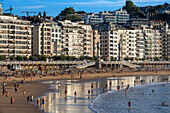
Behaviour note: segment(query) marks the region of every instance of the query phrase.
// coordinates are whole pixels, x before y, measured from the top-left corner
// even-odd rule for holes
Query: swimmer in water
[[[131,104],[130,100],[128,103],[129,109],[130,111]]]
[[[169,106],[165,104],[166,103],[164,102],[163,101],[162,106]]]
[[[154,89],[152,89],[152,93],[154,93]]]

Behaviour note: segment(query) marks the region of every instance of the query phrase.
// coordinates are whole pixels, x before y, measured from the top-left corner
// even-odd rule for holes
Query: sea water
[[[98,113],[170,113],[170,83],[158,82],[160,83],[147,84],[139,86],[136,86],[127,91],[127,95],[125,95],[125,91],[124,90],[118,91],[113,92],[101,95],[94,100],[92,104],[91,102],[90,108],[94,111]],[[131,109],[129,110],[128,106],[128,102],[131,101]],[[162,104],[163,100],[168,106],[163,107]],[[169,92],[169,94],[167,96],[166,93],[167,89]],[[162,84],[165,84],[165,86],[162,86]]]
[[[170,83],[161,82],[166,79],[166,80],[170,78],[169,76],[134,76],[132,77],[115,77],[101,78],[98,80],[89,81],[69,80],[61,80],[44,82],[48,84],[49,84],[51,89],[53,89],[53,92],[49,92],[44,96],[38,98],[40,99],[45,98],[45,105],[44,108],[42,104],[38,105],[39,109],[42,110],[47,113],[95,113],[93,112],[100,113],[170,113]],[[124,90],[128,84],[133,88],[131,88],[127,91],[127,95],[125,95],[125,90]],[[163,108],[162,103],[164,100],[166,104],[169,104],[169,106],[164,107]],[[129,111],[128,106],[128,102],[131,101],[131,108]],[[65,90],[67,90],[67,99],[65,99]],[[76,99],[75,98],[74,93],[76,90],[77,94]],[[88,96],[88,90],[90,90],[90,99]],[[169,90],[169,95],[166,95],[166,90]],[[120,86],[120,91],[117,90],[117,86]],[[146,82],[141,85],[141,80]],[[103,90],[105,87],[106,91],[104,93]],[[162,86],[162,84],[165,84],[165,87]],[[154,89],[154,92],[152,92],[152,89]],[[144,95],[141,94],[144,93]],[[92,87],[93,84],[93,89]]]

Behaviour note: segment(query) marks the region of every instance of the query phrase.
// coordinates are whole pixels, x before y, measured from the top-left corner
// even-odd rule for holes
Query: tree
[[[159,59],[160,58],[156,57],[155,56],[154,61],[159,61]]]
[[[59,56],[55,56],[54,55],[53,60],[58,61],[56,60],[61,60],[61,57]]]
[[[70,15],[75,13],[75,9],[74,11],[73,7],[69,7],[68,9],[67,7],[62,11],[61,12],[56,18],[58,20],[64,20],[62,21],[66,20],[70,20],[74,22],[76,21],[80,21],[81,19],[76,15]],[[87,12],[81,11],[76,12],[79,13],[85,13]],[[61,17],[61,18],[60,19],[60,17]]]
[[[71,20],[71,17],[68,13],[65,17],[65,18],[62,19],[64,20]]]
[[[133,57],[129,59],[131,60],[132,62],[134,58]]]
[[[70,56],[70,60],[72,61],[76,60],[76,57],[72,56]]]
[[[71,21],[75,22],[76,21],[80,21],[81,19],[76,15],[72,15],[71,17]]]
[[[23,60],[26,61],[27,61],[27,56],[23,56]]]
[[[39,55],[38,57],[40,61],[47,61],[47,56],[43,55]]]
[[[6,56],[2,55],[0,55],[0,61],[2,61],[6,60]]]
[[[105,57],[102,59],[105,61],[107,61],[107,58]]]
[[[30,61],[35,61],[36,60],[35,57],[31,56],[29,58]]]
[[[17,56],[15,59],[18,61],[23,61],[23,57],[21,56]]]
[[[38,14],[41,18],[41,12],[40,12]]]
[[[66,60],[66,57],[63,55],[61,55],[60,58],[62,61]]]
[[[11,56],[10,59],[12,62],[15,58],[15,56]]]
[[[69,61],[70,61],[71,57],[70,59],[70,56],[66,56],[66,60]]]
[[[124,10],[125,8],[128,13],[128,15],[129,13],[131,17],[134,16],[138,17],[142,17],[143,18],[144,17],[144,13],[142,13],[140,12],[140,8],[136,6],[135,6],[131,0],[127,0],[126,3],[126,4],[123,8]]]
[[[80,56],[79,58],[80,60],[84,60],[86,58],[84,56]]]
[[[124,60],[128,61],[129,59],[129,57],[125,57]]]
[[[72,14],[76,11],[72,8],[74,7],[70,7],[68,8],[66,7],[63,11],[62,10],[60,15],[62,16],[66,16],[68,14]]]
[[[43,14],[43,18],[47,17],[46,16],[46,12],[44,10]]]

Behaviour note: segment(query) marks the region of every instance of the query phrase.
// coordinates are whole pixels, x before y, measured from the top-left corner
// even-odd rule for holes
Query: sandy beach
[[[19,82],[24,79],[22,78],[14,78],[10,77],[6,79],[7,87],[6,86],[8,93],[9,91],[9,96],[7,97],[4,95],[2,95],[2,85],[5,79],[2,77],[0,77],[0,81],[1,87],[0,92],[1,90],[0,101],[0,113],[40,113],[43,111],[39,111],[37,107],[35,105],[31,104],[27,104],[26,99],[23,95],[23,90],[27,91],[26,92],[26,96],[30,96],[31,94],[35,97],[34,98],[41,96],[46,92],[49,92],[50,90],[49,88],[48,90],[48,85],[39,83],[37,83],[37,81],[54,80],[60,80],[71,79],[71,74],[70,75],[66,75],[50,76],[46,76],[40,77],[40,75],[38,76],[25,78],[25,83],[22,85],[21,83],[20,85],[17,92],[15,92],[14,87],[12,83],[13,80],[17,81],[15,82]],[[82,80],[88,80],[97,79],[97,76],[101,77],[122,76],[136,76],[161,75],[170,75],[170,72],[168,71],[158,71],[157,73],[155,72],[130,72],[112,73],[98,73],[86,74],[82,74]],[[10,99],[12,95],[14,98],[14,104],[12,107],[10,104]],[[74,78],[72,78],[73,79],[80,79],[80,76],[78,75],[74,75]],[[31,80],[32,77],[32,82]]]

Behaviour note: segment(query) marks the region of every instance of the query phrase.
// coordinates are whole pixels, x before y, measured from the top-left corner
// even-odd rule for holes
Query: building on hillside
[[[84,19],[83,19],[86,24],[95,25],[101,24],[103,23],[107,23],[109,22],[122,25],[126,23],[127,23],[127,22],[129,19],[129,14],[127,14],[127,11],[121,9],[121,10],[113,12],[105,11],[104,11],[97,13],[90,13],[86,15]]]
[[[142,18],[131,18],[133,19],[129,19],[127,23],[128,26],[135,26],[148,25],[149,26],[150,25],[150,21],[148,19]]]
[[[162,28],[163,26],[166,22],[161,20],[150,20],[150,24],[151,28]]]
[[[30,21],[21,20],[17,19],[18,18],[14,16],[10,16],[0,15],[0,55],[4,55],[8,57],[13,56],[27,56],[27,57],[31,55],[31,48],[32,30],[33,26],[32,26]]]
[[[87,14],[87,13],[83,11],[80,11],[76,12],[73,14],[69,14],[71,15],[75,15],[79,17],[81,19],[83,19]]]
[[[86,24],[93,25],[99,24],[103,23],[103,18],[98,15],[100,14],[96,13],[90,13],[86,15],[84,19],[83,19]]]

